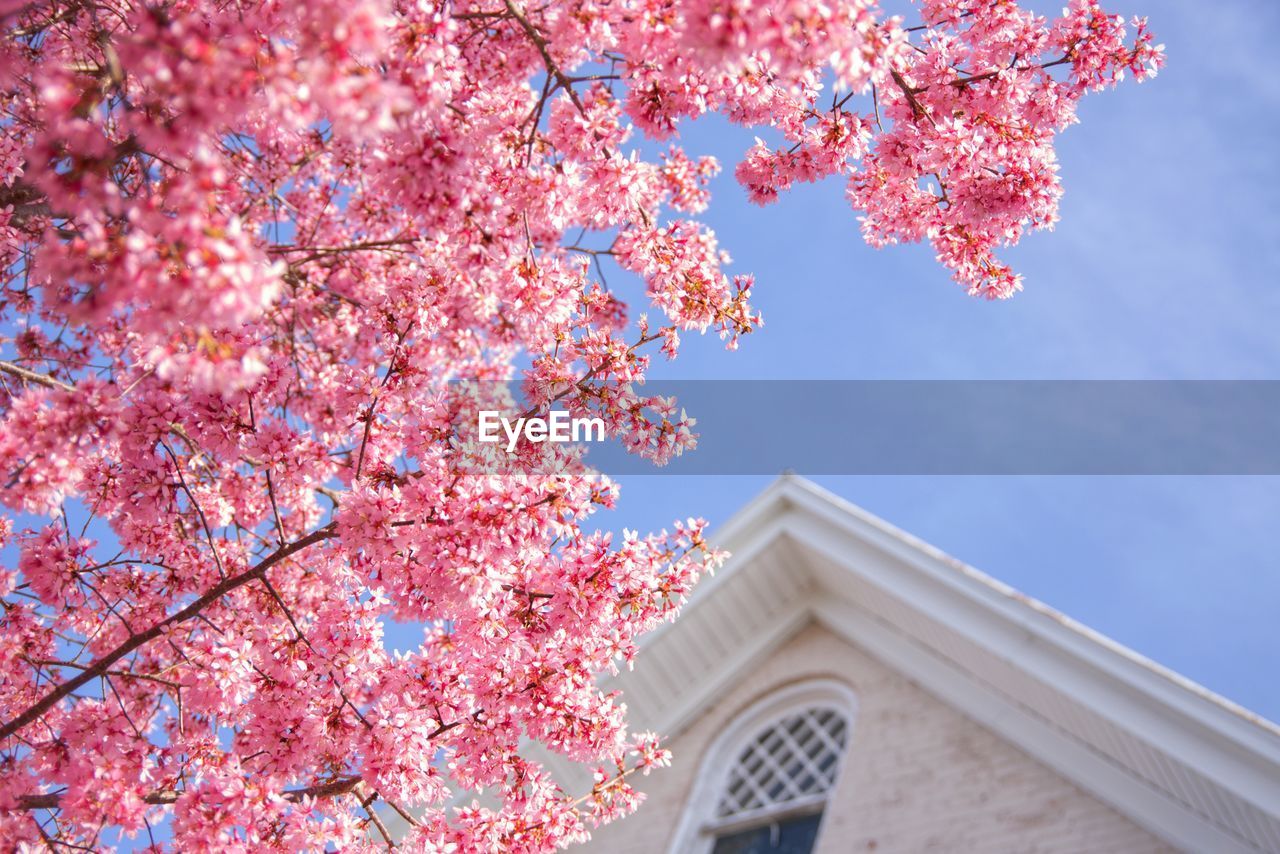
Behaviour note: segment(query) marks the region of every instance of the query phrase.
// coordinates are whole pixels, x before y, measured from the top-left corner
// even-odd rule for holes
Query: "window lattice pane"
[[[717,808],[717,816],[723,818],[776,805],[784,805],[790,801],[824,794],[833,786],[847,737],[847,722],[842,714],[833,709],[814,708],[785,717],[766,728],[740,753],[730,774],[728,784]]]

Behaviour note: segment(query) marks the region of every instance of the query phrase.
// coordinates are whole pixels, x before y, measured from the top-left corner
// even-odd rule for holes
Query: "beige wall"
[[[585,851],[655,854],[666,851],[704,753],[715,737],[740,711],[772,690],[794,681],[820,676],[838,679],[855,691],[859,706],[842,774],[824,815],[817,848],[818,854],[853,852],[1083,852],[1139,854],[1171,850],[1162,842],[992,733],[932,697],[905,678],[824,629],[812,624],[798,633],[667,745],[674,753],[673,765],[639,781],[648,798],[634,816],[596,831]]]

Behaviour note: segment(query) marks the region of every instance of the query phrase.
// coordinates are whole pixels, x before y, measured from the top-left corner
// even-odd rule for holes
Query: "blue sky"
[[[756,300],[767,326],[728,354],[712,339],[690,341],[681,357],[660,375],[679,378],[1022,379],[1280,379],[1280,166],[1275,155],[1280,127],[1280,83],[1270,39],[1280,28],[1280,4],[1238,1],[1213,3],[1110,0],[1110,11],[1147,14],[1170,62],[1157,80],[1085,98],[1080,122],[1059,139],[1065,194],[1057,232],[1034,235],[1008,255],[1025,276],[1026,291],[1011,301],[994,304],[967,298],[923,247],[868,248],[837,183],[798,188],[767,209],[750,206],[730,172],[753,135],[714,119],[684,126],[681,141],[691,153],[718,155],[725,164],[707,218],[734,257],[733,271],[757,274]],[[1280,721],[1280,560],[1275,546],[1280,516],[1280,477],[815,477],[818,482],[914,534],[1245,706]],[[655,528],[692,513],[720,523],[770,480],[766,477],[658,477],[624,477],[621,509],[599,520],[606,527]]]

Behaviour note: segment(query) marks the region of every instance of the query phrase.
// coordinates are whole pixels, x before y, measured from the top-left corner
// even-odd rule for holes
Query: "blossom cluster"
[[[498,470],[473,464],[475,410],[511,411],[507,382],[518,382],[531,416],[556,407],[603,420],[610,439],[659,464],[695,446],[695,421],[675,401],[643,393],[652,355],[678,356],[684,335],[718,334],[730,349],[761,324],[752,289],[702,220],[720,163],[670,143],[683,121],[714,112],[761,135],[733,172],[755,202],[768,203],[793,184],[840,176],[872,245],[928,240],[956,279],[976,295],[1008,297],[1021,283],[994,253],[1055,220],[1061,190],[1053,146],[1083,94],[1156,72],[1163,58],[1145,25],[1078,0],[1049,20],[1006,0],[919,0],[920,23],[883,15],[870,0],[554,0],[342,0],[338,2],[0,2],[0,505],[0,542],[16,556],[0,578],[0,847],[98,847],[123,840],[180,850],[357,850],[396,842],[420,851],[546,851],[569,845],[638,804],[633,778],[668,761],[655,736],[628,731],[625,698],[601,692],[598,677],[633,660],[643,634],[674,616],[700,576],[723,560],[695,518],[653,535],[608,531],[592,515],[615,506],[618,489],[568,449],[526,443]],[[591,769],[594,785],[574,791],[531,758],[531,742]],[[643,310],[634,318],[605,275],[643,283]],[[407,649],[388,639],[392,622],[422,627]]]

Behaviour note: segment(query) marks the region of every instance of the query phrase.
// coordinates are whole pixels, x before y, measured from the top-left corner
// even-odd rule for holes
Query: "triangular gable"
[[[898,530],[807,481],[786,475],[754,500],[719,531],[716,541],[735,554],[717,575],[703,581],[680,619],[648,636],[633,670],[607,681],[606,689],[622,688],[633,727],[675,737],[712,699],[807,622],[818,622],[893,667],[942,700],[992,730],[1143,827],[1181,848],[1216,852],[1280,850],[1280,729]]]

